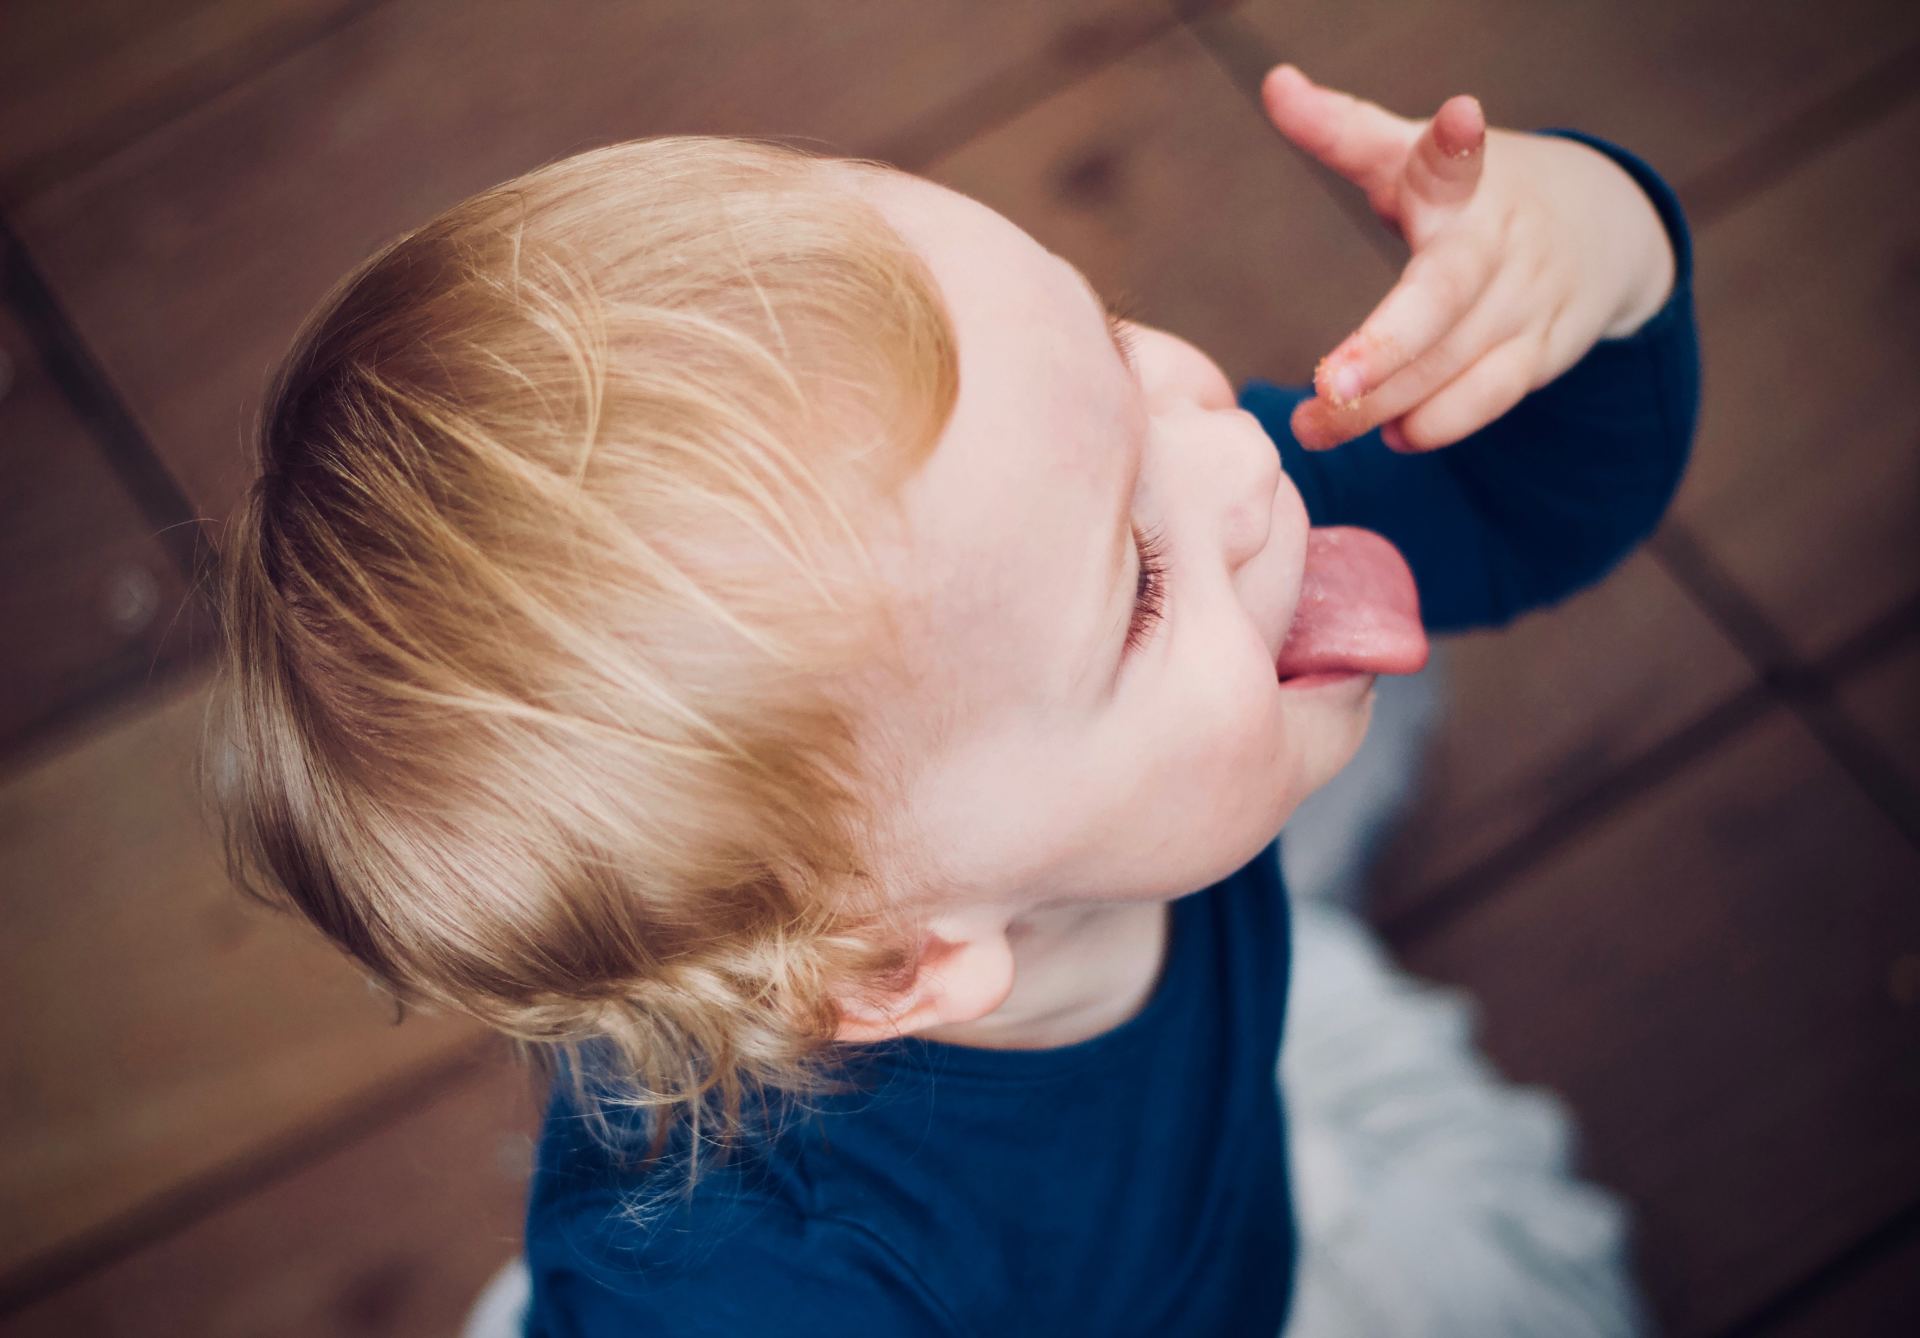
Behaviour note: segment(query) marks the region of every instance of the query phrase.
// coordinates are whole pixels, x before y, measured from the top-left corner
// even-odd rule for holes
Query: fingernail
[[[1336,366],[1330,375],[1329,386],[1337,400],[1350,402],[1359,399],[1364,388],[1364,378],[1361,370],[1356,364],[1346,363]]]

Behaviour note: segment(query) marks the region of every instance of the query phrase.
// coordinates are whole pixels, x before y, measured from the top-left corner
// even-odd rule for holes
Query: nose
[[[1214,413],[1220,444],[1216,459],[1222,547],[1229,570],[1235,570],[1262,551],[1268,542],[1273,518],[1274,497],[1282,470],[1280,452],[1254,416],[1238,407]]]

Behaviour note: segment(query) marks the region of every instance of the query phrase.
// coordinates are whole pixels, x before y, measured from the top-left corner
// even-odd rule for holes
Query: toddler
[[[1288,909],[1271,846],[1295,807],[1346,763],[1366,728],[1373,677],[1420,668],[1428,632],[1499,623],[1598,579],[1657,523],[1680,477],[1698,407],[1688,232],[1674,194],[1639,157],[1577,131],[1490,131],[1469,96],[1414,122],[1279,67],[1262,91],[1277,128],[1360,189],[1413,252],[1402,280],[1304,388],[1232,386],[1201,350],[1107,309],[1076,268],[976,201],[894,170],[720,138],[653,139],[578,155],[477,196],[379,252],[322,304],[277,378],[262,425],[258,480],[225,545],[226,718],[233,852],[251,884],[297,908],[402,997],[466,1011],[552,1055],[557,1076],[528,1211],[529,1334],[1276,1334],[1287,1317],[1297,1253],[1276,1062],[1289,974]]]

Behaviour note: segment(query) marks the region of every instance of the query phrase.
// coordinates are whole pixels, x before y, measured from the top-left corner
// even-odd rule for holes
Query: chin
[[[1311,711],[1312,736],[1303,770],[1303,790],[1296,803],[1332,780],[1357,754],[1369,724],[1374,700],[1375,676],[1358,674],[1325,679],[1324,683],[1290,679],[1282,691],[1302,693],[1302,716]]]

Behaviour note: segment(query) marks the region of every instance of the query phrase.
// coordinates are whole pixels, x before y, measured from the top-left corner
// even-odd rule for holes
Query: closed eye
[[[1103,297],[1102,301],[1114,347],[1130,372],[1137,374],[1137,330],[1130,300],[1123,295],[1119,297]]]
[[[1166,608],[1167,578],[1167,556],[1162,534],[1158,529],[1143,532],[1135,526],[1134,535],[1139,565],[1136,594],[1124,649],[1130,653],[1146,643],[1164,619]]]

